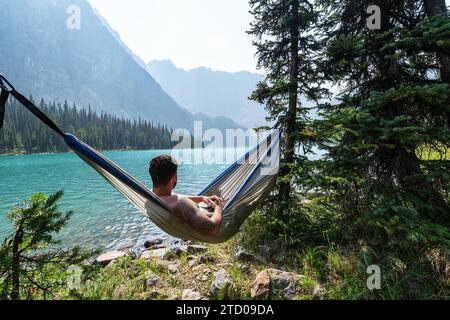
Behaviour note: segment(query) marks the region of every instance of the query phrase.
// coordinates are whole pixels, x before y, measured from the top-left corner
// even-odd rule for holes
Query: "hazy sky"
[[[253,17],[248,13],[249,7],[247,0],[88,0],[120,35],[125,44],[136,54],[146,62],[155,59],[171,59],[178,67],[189,69],[201,66],[206,66],[215,70],[236,71],[246,70],[256,72],[255,48],[251,45],[252,37],[246,34]],[[445,1],[450,5],[450,0]]]
[[[248,0],[88,0],[120,35],[125,44],[136,54],[146,62],[155,59],[170,59],[179,67],[189,69],[201,66],[206,66],[215,70],[236,71],[247,70],[252,72],[256,70],[255,50],[251,43],[252,37],[246,34],[253,16],[248,13],[249,9]]]

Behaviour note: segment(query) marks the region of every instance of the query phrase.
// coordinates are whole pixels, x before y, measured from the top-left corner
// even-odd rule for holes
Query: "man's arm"
[[[193,196],[185,195],[182,197],[185,197],[198,204],[202,202],[209,203],[209,200],[216,201],[221,199],[217,196],[206,197],[202,196]]]
[[[199,208],[189,198],[181,197],[174,209],[188,224],[191,227],[195,230],[201,233],[206,235],[215,236],[218,234],[222,220],[222,208],[219,204],[214,206],[214,213],[210,218],[207,214],[209,213],[206,210]]]
[[[192,201],[196,203],[199,203],[204,202],[205,198],[206,197],[198,196],[183,196],[185,197]]]

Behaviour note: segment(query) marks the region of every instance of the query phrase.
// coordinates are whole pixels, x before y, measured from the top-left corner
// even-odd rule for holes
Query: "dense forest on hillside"
[[[66,132],[70,132],[96,149],[105,150],[128,149],[163,149],[171,147],[171,130],[167,127],[140,119],[131,120],[122,118],[103,112],[99,114],[88,108],[78,108],[74,105],[69,106],[67,102],[63,104],[49,103],[41,100],[39,106],[42,111],[48,115]],[[11,100],[7,106],[4,126],[0,133],[0,153],[32,153],[55,152],[67,152],[68,148],[62,139],[16,101]]]

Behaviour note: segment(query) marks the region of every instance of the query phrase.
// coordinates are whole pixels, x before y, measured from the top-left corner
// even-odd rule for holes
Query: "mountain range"
[[[168,94],[169,94],[182,106],[193,112],[198,112],[207,114],[211,116],[218,115],[229,118],[246,128],[252,128],[266,124],[265,119],[266,113],[261,105],[248,99],[259,81],[263,80],[264,76],[246,71],[231,73],[232,72],[214,71],[205,67],[196,68],[188,71],[177,67],[169,60],[154,61],[147,63],[147,69],[150,73]]]
[[[0,0],[0,70],[16,87],[20,91],[27,95],[32,95],[36,100],[43,98],[48,101],[68,101],[84,108],[91,104],[92,109],[131,118],[139,117],[157,123],[165,124],[173,128],[183,128],[192,129],[195,120],[203,120],[203,128],[217,128],[223,130],[227,128],[237,128],[242,126],[228,118],[193,112],[179,105],[155,80],[145,68],[145,64],[131,52],[107,23],[90,5],[86,0]],[[71,16],[67,9],[72,6],[76,6],[80,9],[81,17],[79,29],[68,28],[67,21]]]

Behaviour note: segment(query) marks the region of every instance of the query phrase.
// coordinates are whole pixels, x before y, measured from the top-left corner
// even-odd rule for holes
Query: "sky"
[[[137,55],[146,62],[156,59],[158,60],[169,59],[177,66],[187,70],[201,66],[205,66],[212,69],[233,72],[246,70],[252,72],[256,71],[255,49],[252,45],[252,37],[246,33],[252,20],[247,0],[87,0],[106,19],[113,29],[119,33],[124,43]]]

